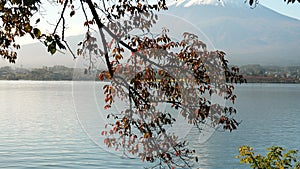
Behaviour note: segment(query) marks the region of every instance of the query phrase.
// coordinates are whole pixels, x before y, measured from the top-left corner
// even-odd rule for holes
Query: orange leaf
[[[111,76],[109,72],[107,71],[105,74],[105,76],[107,79],[111,79]]]
[[[104,76],[103,73],[100,73],[99,75],[99,79],[102,80],[104,80]]]

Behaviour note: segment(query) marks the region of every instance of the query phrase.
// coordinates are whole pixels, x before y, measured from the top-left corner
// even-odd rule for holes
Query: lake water
[[[143,168],[144,164],[136,159],[125,159],[103,150],[91,138],[90,131],[99,133],[99,129],[93,129],[97,122],[93,118],[92,114],[84,114],[84,110],[91,112],[97,112],[97,92],[86,96],[92,100],[84,103],[77,98],[90,90],[93,91],[100,87],[95,84],[90,87],[86,81],[76,85],[72,82],[48,82],[26,81],[0,81],[0,168],[111,168],[115,169],[120,168]],[[240,165],[238,160],[233,157],[238,154],[238,147],[244,145],[250,145],[259,153],[265,153],[264,149],[272,145],[279,145],[291,149],[300,149],[300,85],[296,84],[247,84],[237,87],[237,92],[238,98],[236,105],[238,112],[236,118],[243,121],[239,128],[231,133],[227,132],[216,132],[208,141],[203,144],[198,144],[192,145],[197,149],[200,159],[199,168],[214,169],[247,168],[246,165]],[[75,93],[71,90],[77,90],[77,86],[86,86]],[[90,120],[89,124],[84,123]],[[78,118],[82,120],[78,122]]]

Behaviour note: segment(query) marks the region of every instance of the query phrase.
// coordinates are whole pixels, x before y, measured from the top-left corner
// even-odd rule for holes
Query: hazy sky
[[[40,28],[42,28],[42,32],[48,32],[53,31],[55,23],[58,21],[59,17],[59,12],[61,11],[62,7],[61,5],[50,5],[48,1],[44,1],[42,5],[41,12],[41,14],[45,14],[46,15],[42,17],[43,22],[39,23]],[[259,3],[275,11],[288,16],[296,18],[300,20],[300,6],[298,3],[292,4],[287,5],[284,1],[285,0],[259,0]],[[67,25],[68,29],[66,32],[66,36],[82,34],[87,31],[85,27],[83,27],[84,20],[85,22],[84,17],[81,10],[76,10],[76,13],[74,17],[69,17],[68,14],[70,12],[70,8],[66,11],[67,15]],[[78,1],[75,1],[74,4],[75,4],[75,8],[78,9],[80,5]],[[18,43],[24,44],[28,43],[28,40],[22,40]],[[235,0],[237,1],[241,1],[243,2],[245,0]],[[40,15],[39,14],[36,18],[41,17]],[[247,4],[245,4],[245,6],[250,6]],[[202,1],[207,1],[205,0],[199,0]],[[167,1],[171,1],[173,0],[169,0]],[[188,1],[190,0],[185,0]],[[209,1],[211,0],[206,0]]]
[[[300,20],[300,5],[299,3],[289,4],[288,5],[283,1],[285,0],[259,0],[259,3],[277,12]],[[46,14],[42,18],[48,22],[40,23],[39,25],[41,29],[42,27],[42,32],[48,32],[53,31],[54,26],[57,21],[59,18],[59,13],[62,7],[61,5],[50,5],[48,1],[44,1],[42,6],[41,13],[42,13]],[[82,26],[84,22],[84,18],[81,10],[77,10],[75,17],[69,18],[71,17],[67,17],[67,21],[68,23],[67,25],[68,29],[66,32],[66,36],[69,36],[82,34],[86,32],[86,28]],[[25,44],[37,42],[38,41],[32,41],[32,40],[28,34],[28,37],[19,39],[17,37],[17,42],[20,44]],[[77,1],[73,3],[77,3],[76,8],[79,8],[79,4]],[[245,1],[243,0],[235,0],[238,1]],[[70,10],[66,11],[70,13]],[[245,6],[247,5],[249,4],[245,4]]]
[[[300,20],[300,5],[299,3],[289,4],[288,5],[283,1],[285,0],[259,0],[259,3],[277,12]],[[84,17],[81,10],[76,10],[76,14],[75,17],[69,18],[71,17],[67,17],[70,26],[72,25],[67,32],[66,31],[67,36],[74,35],[82,34],[83,31],[84,33],[86,29],[82,26],[84,21]],[[57,5],[59,6],[53,5],[49,5],[48,1],[45,1],[43,6],[45,11],[48,15],[46,18],[49,22],[44,25],[49,25],[49,23],[54,24],[56,23],[59,17],[59,15],[57,15],[60,11],[62,7],[63,6]],[[78,9],[80,5],[78,1],[74,1],[75,8],[77,8]],[[238,1],[245,1],[243,0],[235,0]],[[249,4],[245,4],[246,7]],[[67,13],[71,11],[67,10]],[[207,1],[205,0],[199,0],[202,1]],[[49,17],[50,14],[51,17]],[[168,0],[171,1],[173,0]],[[188,1],[190,0],[185,0]],[[209,1],[211,0],[206,0]]]
[[[296,18],[300,20],[300,4],[296,2],[297,3],[292,4],[288,4],[288,5],[283,1],[285,0],[259,0],[259,4],[260,3],[265,6],[278,12],[288,16]]]

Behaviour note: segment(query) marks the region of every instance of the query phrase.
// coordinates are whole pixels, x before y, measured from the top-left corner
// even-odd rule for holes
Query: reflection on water
[[[142,163],[138,160],[134,160],[122,159],[99,148],[83,131],[77,119],[73,102],[74,92],[72,95],[72,82],[43,82],[21,81],[0,81],[0,164],[1,168],[142,168]],[[198,138],[193,131],[187,136],[191,138],[190,145],[196,149],[200,158],[199,167],[207,169],[232,168],[245,168],[245,166],[240,166],[238,159],[233,159],[238,152],[238,146],[245,145],[249,145],[254,147],[258,153],[263,153],[265,148],[274,145],[280,145],[287,148],[300,149],[300,105],[299,101],[300,93],[300,85],[295,85],[287,84],[283,85],[277,84],[247,84],[237,88],[238,99],[236,105],[239,112],[235,118],[243,120],[238,130],[231,133],[225,132],[215,132],[213,136],[208,141],[203,144],[199,144]],[[101,115],[99,112],[99,105],[95,104],[100,102],[101,98],[97,97],[101,91],[96,84],[89,85],[82,83],[85,87],[81,94],[84,98],[84,93],[90,90],[94,94],[85,96],[91,104],[76,105],[76,111],[83,111],[94,112],[95,118],[89,114],[87,117],[82,112],[80,118],[90,119],[89,130],[99,134],[99,124],[97,120]]]
[[[90,140],[82,130],[78,122],[74,109],[72,94],[72,87],[71,82],[42,82],[20,81],[0,81],[0,150],[0,164],[1,168],[106,168],[136,168],[138,163],[134,160],[123,160],[103,151]]]

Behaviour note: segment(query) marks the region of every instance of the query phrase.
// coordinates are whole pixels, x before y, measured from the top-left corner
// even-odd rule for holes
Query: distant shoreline
[[[0,67],[0,80],[20,80],[43,81],[99,81],[98,77],[96,72],[91,73],[86,69],[71,68],[59,65],[51,67],[35,68],[30,69],[22,68],[13,68],[8,66]],[[249,65],[239,66],[239,72],[244,76],[248,83],[289,83],[291,84],[300,83],[300,66],[287,66],[283,67],[277,66],[262,66],[257,64],[255,65]]]
[[[94,82],[92,81],[97,82],[110,82],[108,81],[92,80],[77,80],[79,79],[75,80],[53,80],[49,79],[45,80],[35,80],[25,79],[27,80],[23,79],[17,79],[17,80],[15,79],[11,80],[13,79],[8,80],[4,79],[0,79],[0,83],[2,81],[31,81],[35,82],[33,81],[42,82],[70,82],[74,81],[75,82]],[[293,82],[287,81],[289,82],[283,81],[251,81],[247,81],[248,84],[300,84],[300,82]]]

